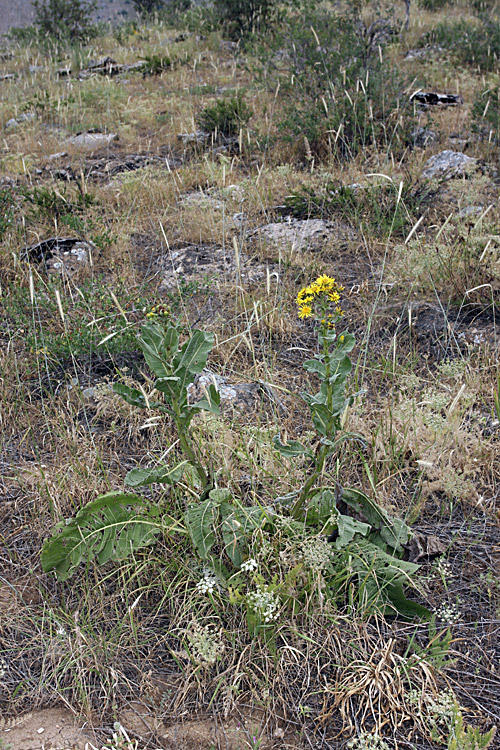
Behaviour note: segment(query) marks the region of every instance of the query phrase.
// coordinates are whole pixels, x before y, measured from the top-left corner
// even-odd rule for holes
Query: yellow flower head
[[[299,318],[304,319],[310,317],[312,314],[312,307],[309,305],[303,305],[299,310]]]
[[[329,319],[333,316],[328,315],[328,321],[323,316],[327,311],[331,302],[335,307],[335,311],[337,315],[342,315],[343,313],[340,307],[340,292],[344,289],[333,277],[323,274],[307,286],[303,287],[298,293],[296,300],[299,310],[299,318],[304,319],[312,316],[314,311],[314,304],[317,298],[320,308],[317,312],[323,314],[320,319],[323,325],[333,328],[335,324]]]

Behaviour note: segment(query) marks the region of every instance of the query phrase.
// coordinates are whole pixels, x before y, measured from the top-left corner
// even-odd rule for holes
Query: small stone
[[[42,727],[40,727],[37,731],[38,734],[41,734],[46,730]]]

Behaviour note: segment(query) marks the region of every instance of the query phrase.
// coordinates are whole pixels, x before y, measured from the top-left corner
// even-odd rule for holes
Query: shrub
[[[217,101],[214,105],[208,106],[201,112],[197,119],[198,124],[203,131],[210,133],[216,133],[228,137],[234,136],[238,134],[243,126],[248,122],[253,113],[249,106],[245,103],[240,93],[239,95],[230,99],[222,99]]]
[[[35,12],[35,19],[34,24],[38,31],[39,35],[60,43],[86,42],[97,34],[96,27],[91,21],[92,14],[97,8],[97,0],[33,0],[33,5]]]
[[[156,12],[162,9],[165,5],[165,0],[133,0],[133,3],[138,13],[142,16],[147,16]]]
[[[478,68],[484,71],[497,70],[500,56],[500,37],[498,19],[491,15],[485,14],[477,22],[472,23],[462,19],[456,22],[443,22],[422,37],[420,41],[421,47],[430,44],[438,45],[448,50],[458,62]]]
[[[308,157],[317,156],[321,157],[331,153],[341,159],[354,157],[368,146],[394,151],[399,143],[404,146],[410,137],[405,132],[413,109],[404,93],[405,81],[394,65],[379,56],[377,45],[376,55],[365,27],[355,17],[317,12],[311,18],[312,23],[304,24],[302,17],[290,18],[283,31],[276,35],[268,52],[266,73],[270,79],[279,79],[285,102],[284,113],[278,124],[279,136],[286,142],[299,144]]]
[[[222,28],[225,34],[231,38],[237,40],[261,31],[268,26],[271,21],[277,20],[278,12],[276,0],[214,0],[214,8],[216,21]]]
[[[299,191],[286,197],[285,204],[291,215],[298,219],[313,218],[339,218],[355,227],[363,226],[373,234],[384,236],[405,236],[422,210],[423,206],[432,194],[428,189],[416,188],[410,185],[404,185],[399,196],[398,184],[386,183],[365,188],[345,186],[338,187],[332,182],[328,182],[322,190],[316,193],[312,188],[304,187]]]

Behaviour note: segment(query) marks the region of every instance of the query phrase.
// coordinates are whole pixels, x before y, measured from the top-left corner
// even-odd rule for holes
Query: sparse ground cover
[[[499,499],[500,391],[498,322],[500,277],[497,6],[424,3],[412,9],[408,31],[402,31],[403,8],[288,8],[286,24],[268,7],[254,37],[246,24],[228,23],[225,39],[208,10],[176,12],[176,20],[133,23],[94,38],[88,46],[53,49],[7,41],[2,52],[0,227],[1,342],[0,629],[0,748],[121,748],[461,748],[497,747],[500,718],[500,566]],[[460,95],[454,106],[418,103],[417,91]]]

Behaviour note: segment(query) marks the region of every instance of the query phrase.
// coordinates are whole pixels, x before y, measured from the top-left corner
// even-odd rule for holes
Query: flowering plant
[[[323,274],[309,285],[299,291],[296,301],[299,309],[298,314],[301,319],[312,318],[319,322],[318,331],[319,352],[314,359],[307,360],[303,365],[306,371],[319,377],[320,381],[320,389],[316,394],[302,393],[301,395],[309,407],[313,424],[320,437],[318,447],[314,452],[297,441],[292,441],[284,446],[276,436],[274,443],[278,451],[285,456],[305,455],[313,461],[314,469],[298,494],[292,509],[292,517],[299,519],[303,514],[308,500],[314,490],[316,482],[323,471],[327,459],[336,452],[341,442],[351,436],[345,433],[337,437],[338,433],[342,431],[342,422],[345,411],[358,393],[346,398],[345,394],[347,378],[353,366],[348,355],[355,346],[354,335],[345,332],[337,336],[336,327],[344,315],[340,305],[340,295],[344,288],[333,278]]]

